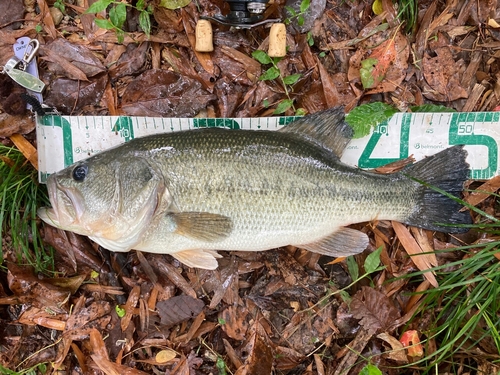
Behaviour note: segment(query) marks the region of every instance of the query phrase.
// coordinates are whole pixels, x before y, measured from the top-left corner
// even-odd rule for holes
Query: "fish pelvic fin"
[[[309,250],[309,251],[332,257],[344,257],[360,253],[366,249],[369,243],[369,238],[365,233],[351,228],[342,227],[331,234],[315,242],[303,245],[295,245],[295,246]]]
[[[233,225],[232,220],[227,216],[205,212],[180,212],[178,213],[170,213],[168,214],[175,224],[175,233],[194,239],[201,241],[212,242],[220,241],[228,237],[232,231]]]
[[[171,254],[175,259],[189,267],[194,268],[199,268],[203,269],[214,270],[218,267],[218,263],[216,259],[222,257],[216,251],[210,250],[201,250],[195,249],[193,250],[185,250],[177,253]]]
[[[435,189],[441,190],[458,198],[462,192],[464,183],[468,178],[470,167],[466,161],[467,153],[463,145],[457,145],[430,156],[404,169],[402,173],[415,180],[420,197],[414,212],[404,222],[410,225],[426,229],[449,233],[463,233],[469,231],[468,227],[454,227],[454,225],[466,225],[472,222],[469,210],[461,211],[463,205]]]
[[[303,117],[296,120],[279,130],[281,132],[293,133],[322,146],[332,151],[339,159],[342,155],[345,148],[352,138],[354,132],[352,128],[344,121],[345,117],[344,107],[338,106]]]

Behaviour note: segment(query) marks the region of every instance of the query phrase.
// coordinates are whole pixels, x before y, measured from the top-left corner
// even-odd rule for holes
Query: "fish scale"
[[[216,268],[216,250],[262,251],[291,244],[331,256],[344,256],[360,252],[368,246],[368,237],[363,233],[344,226],[374,219],[395,220],[434,230],[454,230],[440,228],[437,223],[461,224],[471,222],[469,213],[459,213],[460,205],[408,176],[427,181],[454,194],[460,191],[469,171],[462,146],[453,147],[408,168],[402,173],[386,175],[375,174],[348,166],[340,162],[340,154],[349,140],[351,132],[343,121],[343,111],[335,108],[299,120],[276,132],[235,130],[210,128],[158,135],[140,138],[81,162],[49,177],[48,184],[53,208],[39,211],[41,218],[54,225],[86,235],[110,250],[127,251],[131,249],[171,254],[189,267]],[[82,181],[75,181],[75,172],[79,167],[88,170]],[[456,169],[450,170],[451,162]]]

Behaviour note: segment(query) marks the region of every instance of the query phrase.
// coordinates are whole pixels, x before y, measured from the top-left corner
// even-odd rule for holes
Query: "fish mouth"
[[[72,230],[80,222],[84,210],[83,199],[80,193],[73,188],[63,186],[54,178],[49,177],[47,181],[47,186],[49,195],[49,199],[52,207],[42,207],[37,212],[38,216],[45,222],[55,227],[67,230]]]

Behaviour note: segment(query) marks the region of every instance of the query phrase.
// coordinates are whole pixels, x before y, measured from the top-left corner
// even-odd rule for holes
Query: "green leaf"
[[[307,34],[307,41],[309,46],[313,46],[314,45],[314,41],[312,33],[309,31]]]
[[[61,1],[63,0],[58,0],[54,3],[54,7],[58,9],[63,13],[65,13],[65,6],[63,2]]]
[[[298,116],[305,116],[307,112],[304,108],[299,108],[295,111],[295,115]]]
[[[120,29],[117,29],[115,30],[116,34],[118,43],[120,43],[120,44],[124,42],[125,31],[124,33],[124,31]]]
[[[272,80],[277,78],[280,74],[280,73],[279,69],[273,66],[263,73],[259,78],[259,79],[264,81],[267,80]]]
[[[289,6],[285,6],[285,8],[293,17],[297,15],[297,13],[294,8],[293,8]]]
[[[268,99],[264,99],[262,102],[262,105],[266,108],[268,108],[270,104]]]
[[[138,0],[136,6],[136,8],[140,11],[145,10],[146,6],[145,4],[145,0]]]
[[[294,74],[287,76],[283,78],[283,82],[287,85],[292,85],[296,83],[300,78],[303,75],[301,74]]]
[[[302,1],[300,5],[300,12],[303,13],[307,11],[309,9],[310,5],[310,0],[302,0]]]
[[[297,21],[297,22],[299,26],[303,26],[305,21],[305,20],[303,15],[299,15]]]
[[[109,13],[109,17],[112,24],[121,29],[125,23],[127,14],[126,5],[125,3],[120,3],[110,9]]]
[[[373,74],[374,69],[378,62],[378,59],[373,58],[369,58],[362,61],[361,60],[360,77],[361,81],[364,88],[364,89],[368,89],[374,87],[378,82],[376,84]]]
[[[289,99],[286,99],[281,102],[278,105],[273,114],[281,114],[293,106],[293,100]]]
[[[366,273],[369,274],[373,272],[378,269],[378,267],[380,264],[380,255],[382,250],[382,246],[367,256],[364,263],[364,268]]]
[[[354,281],[358,280],[359,276],[359,268],[354,256],[350,256],[346,258],[347,268],[348,266],[348,271],[350,275],[352,280]]]
[[[345,121],[354,129],[354,134],[353,138],[360,138],[369,134],[370,130],[380,123],[390,119],[397,110],[386,104],[378,102],[366,104],[356,107],[348,114],[346,116]]]
[[[173,10],[185,7],[186,6],[192,1],[190,0],[161,0],[160,2],[160,6],[165,8]]]
[[[224,325],[226,324],[226,320],[222,318],[218,318],[218,322],[220,325]]]
[[[87,10],[86,13],[98,13],[105,10],[113,1],[114,0],[99,0],[91,5]]]
[[[126,312],[126,310],[122,308],[118,305],[116,305],[115,308],[115,310],[119,318],[123,318],[125,316]]]
[[[142,29],[145,33],[148,39],[150,36],[151,31],[151,27],[150,14],[145,10],[140,12],[139,17],[139,24]]]
[[[261,50],[254,50],[256,51],[252,52],[252,57],[260,63],[263,64],[270,64],[272,61],[268,54],[265,51]]]
[[[375,366],[371,364],[367,364],[359,373],[359,375],[382,375],[383,373]]]
[[[100,19],[96,18],[94,21],[97,26],[103,29],[111,30],[116,28],[115,27],[109,20],[105,19]]]
[[[413,106],[410,108],[412,112],[416,113],[421,112],[457,112],[455,109],[451,108],[441,105],[427,104],[423,104],[425,105],[417,106]]]
[[[273,65],[277,65],[283,58],[284,57],[273,57],[272,59],[271,57],[273,64]]]

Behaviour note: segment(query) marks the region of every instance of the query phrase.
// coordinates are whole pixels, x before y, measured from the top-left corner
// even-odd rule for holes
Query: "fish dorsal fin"
[[[186,250],[181,252],[170,254],[179,261],[189,267],[213,270],[218,267],[218,263],[216,258],[222,258],[216,251],[210,250],[202,250],[195,249],[191,250]]]
[[[345,148],[352,138],[353,134],[353,130],[344,120],[345,116],[344,107],[335,107],[309,115],[294,121],[278,131],[293,133],[297,134],[334,152],[335,155],[340,158]]]
[[[357,254],[365,250],[369,243],[368,237],[364,232],[349,228],[343,227],[333,233],[313,243],[302,245],[294,245],[303,248],[313,252],[333,257],[343,257]]]
[[[233,224],[231,219],[222,215],[205,212],[181,212],[177,213],[169,213],[168,215],[172,220],[175,226],[174,232],[180,235],[201,241],[212,242],[220,241],[229,236],[232,230]]]

